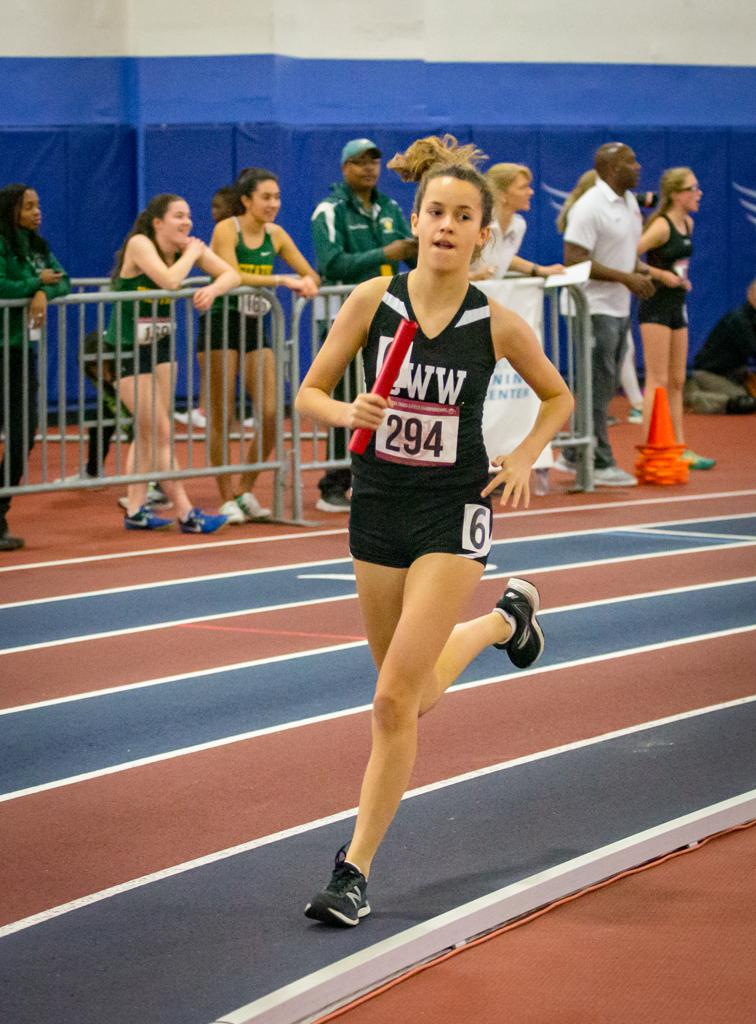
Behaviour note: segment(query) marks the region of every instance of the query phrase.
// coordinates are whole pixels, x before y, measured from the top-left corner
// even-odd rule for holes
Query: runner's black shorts
[[[450,553],[473,559],[485,566],[491,544],[492,518],[490,497],[482,498],[480,494],[488,479],[484,479],[476,485],[452,491],[405,491],[382,493],[361,490],[358,480],[353,483],[349,527],[350,551],[354,559],[395,568],[406,568],[423,555],[434,553]]]
[[[656,292],[649,299],[640,301],[638,308],[638,322],[656,324],[667,327],[672,330],[684,329],[688,326],[685,301],[687,293],[684,288],[670,288],[663,286],[658,286]]]
[[[258,331],[262,332],[262,339],[260,343],[263,348],[272,348],[272,343],[263,330],[261,318],[257,316],[242,315],[238,310],[227,310],[227,351],[241,352],[243,337],[245,353],[258,350]],[[211,351],[224,350],[224,315],[222,311],[215,311],[209,314],[204,314],[200,317],[197,341],[197,348],[199,355],[206,351],[207,341],[207,332],[209,328],[209,347]]]
[[[170,337],[162,337],[154,343],[140,344],[136,346],[136,352],[124,352],[121,359],[120,374],[121,379],[140,375],[151,374],[156,366],[163,363],[168,363],[175,360],[175,352],[172,358]],[[113,372],[118,373],[118,366],[114,356]]]

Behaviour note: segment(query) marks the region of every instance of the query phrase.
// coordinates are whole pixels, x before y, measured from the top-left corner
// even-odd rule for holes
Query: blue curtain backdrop
[[[621,138],[634,147],[642,164],[642,189],[655,189],[662,169],[679,164],[691,165],[705,190],[696,225],[691,275],[694,287],[689,302],[692,353],[702,344],[710,328],[726,310],[743,301],[746,286],[756,273],[756,193],[756,178],[756,128],[635,127],[619,124],[562,127],[477,125],[423,121],[409,124],[185,124],[152,125],[141,128],[116,125],[0,129],[0,183],[22,180],[40,192],[44,216],[43,233],[71,276],[98,276],[110,273],[114,255],[136,216],[139,174],[145,196],[168,190],[184,196],[192,207],[196,233],[207,240],[211,232],[210,199],[216,188],[233,180],[242,166],[264,166],[280,174],[283,202],[279,218],[308,258],[312,258],[309,221],[314,206],[340,178],[339,155],[345,140],[368,133],[388,158],[420,135],[448,130],[464,141],[474,141],[495,161],[509,160],[526,164],[533,170],[535,191],[522,253],[543,263],[560,259],[562,242],[555,228],[554,196],[548,189],[567,193],[581,173],[590,166],[595,148],[606,139]],[[385,169],[379,185],[409,212],[414,190]],[[71,386],[75,378],[75,364],[69,357],[68,372]]]

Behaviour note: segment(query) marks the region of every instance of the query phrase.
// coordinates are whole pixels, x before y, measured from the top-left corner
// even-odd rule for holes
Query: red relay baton
[[[393,387],[418,327],[416,322],[402,319],[392,340],[381,368],[371,390],[371,394],[377,394],[384,398],[388,398],[390,392]],[[365,452],[373,431],[368,428],[359,428],[354,431],[349,444],[349,449],[352,453],[361,454]]]

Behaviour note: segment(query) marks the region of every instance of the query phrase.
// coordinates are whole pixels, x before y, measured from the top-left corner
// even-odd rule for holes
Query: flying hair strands
[[[475,168],[478,164],[487,159],[487,155],[472,143],[461,146],[455,136],[447,133],[443,137],[429,136],[416,140],[402,153],[397,153],[386,165],[398,174],[404,182],[419,182],[428,171],[466,165]]]

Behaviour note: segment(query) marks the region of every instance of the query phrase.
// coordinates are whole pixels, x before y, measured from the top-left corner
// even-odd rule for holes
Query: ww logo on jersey
[[[412,361],[413,347],[411,345],[391,392],[392,396],[404,393],[410,398],[424,401],[431,381],[435,378],[438,391],[436,401],[441,404],[456,405],[468,371],[439,366],[416,364]],[[392,339],[384,336],[380,338],[376,374],[379,372]]]

